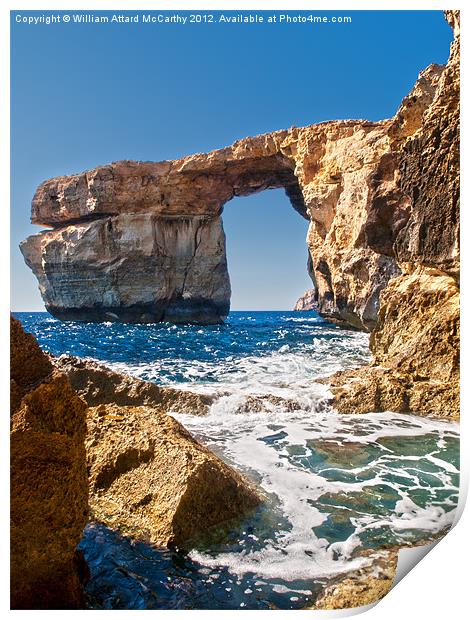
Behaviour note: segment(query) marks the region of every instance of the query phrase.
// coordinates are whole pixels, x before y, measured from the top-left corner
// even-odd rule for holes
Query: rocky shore
[[[83,587],[88,568],[76,550],[89,517],[159,546],[181,546],[210,527],[239,519],[260,504],[261,498],[252,484],[194,439],[181,424],[168,415],[169,411],[188,412],[199,416],[207,410],[208,398],[187,392],[164,388],[117,373],[95,363],[68,357],[56,359],[43,353],[32,335],[25,332],[18,320],[11,318],[11,606],[15,609],[79,608],[84,606]]]

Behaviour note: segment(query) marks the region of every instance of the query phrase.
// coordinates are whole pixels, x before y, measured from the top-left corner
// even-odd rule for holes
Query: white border
[[[350,11],[357,10],[442,10],[446,8],[459,8],[461,2],[445,3],[436,0],[418,1],[399,0],[385,5],[373,1],[313,2],[285,0],[273,0],[266,2],[258,0],[218,1],[155,1],[141,0],[134,3],[119,1],[110,2],[81,0],[56,2],[18,1],[5,0],[1,6],[1,52],[2,108],[1,131],[2,148],[0,152],[2,171],[0,186],[4,214],[2,233],[5,238],[0,245],[0,272],[4,294],[0,300],[3,309],[0,333],[2,348],[1,368],[2,387],[5,391],[4,401],[7,402],[9,389],[8,324],[9,302],[5,293],[9,284],[9,170],[9,74],[10,11],[27,10],[201,10],[309,10],[318,12],[322,10]],[[469,556],[470,512],[467,508],[458,524],[434,550],[420,562],[413,574],[402,581],[376,606],[367,612],[367,620],[394,620],[398,617],[411,618],[460,620],[464,615],[468,577]],[[8,473],[9,467],[8,444],[8,416],[6,404],[2,412],[2,440],[5,444],[1,453],[5,499],[2,514],[2,549],[6,549],[7,534],[9,530],[8,505]],[[467,390],[462,385],[462,481],[460,511],[467,493],[470,452],[468,446],[469,412]],[[465,117],[466,101],[466,49],[465,40],[462,46],[462,85],[462,170],[466,170],[465,146],[468,139]],[[245,619],[271,613],[263,611],[212,611],[178,612],[180,617],[219,617],[242,613]],[[1,609],[9,610],[9,570],[6,554],[2,554],[3,559]],[[339,612],[320,612],[278,611],[275,618],[302,613],[313,613],[315,618],[353,615],[352,609]],[[469,377],[468,350],[469,338],[466,329],[462,333],[462,376]],[[466,247],[462,244],[465,277],[462,282],[462,297],[465,302],[468,279],[467,272]],[[31,614],[48,616],[58,614],[65,616],[64,611],[26,612],[8,612],[18,617]],[[462,211],[463,239],[468,238],[468,218],[465,206]],[[462,309],[463,325],[467,325],[467,306],[463,302]],[[464,206],[467,192],[463,174],[462,193]],[[176,613],[171,611],[154,611],[159,616]],[[461,22],[465,24],[466,9],[461,9]],[[390,45],[400,45],[400,41],[395,41],[390,32]],[[68,612],[76,616],[88,612]],[[138,612],[126,611],[120,613],[133,614]],[[117,612],[100,612],[106,615]]]

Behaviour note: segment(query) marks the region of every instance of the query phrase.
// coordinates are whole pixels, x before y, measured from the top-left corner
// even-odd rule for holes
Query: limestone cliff
[[[315,289],[309,289],[298,299],[294,307],[294,311],[309,311],[317,309],[317,303],[316,301],[317,297]]]
[[[247,138],[223,149],[160,163],[123,161],[95,168],[84,173],[45,181],[37,190],[32,203],[32,223],[53,227],[29,238],[20,245],[27,263],[36,274],[47,309],[60,319],[106,320],[147,322],[162,321],[208,323],[222,321],[228,313],[231,296],[221,215],[224,205],[234,196],[244,196],[272,188],[284,188],[295,210],[310,222],[307,240],[310,274],[314,282],[319,310],[323,316],[342,324],[370,331],[376,323],[380,292],[399,271],[392,247],[398,234],[408,221],[409,201],[398,189],[397,145],[417,127],[433,95],[441,68],[432,66],[420,75],[419,82],[395,119],[376,123],[365,121],[334,121]]]
[[[459,343],[460,339],[459,294],[460,255],[459,248],[459,198],[460,184],[459,161],[459,98],[460,80],[459,67],[460,53],[459,12],[447,10],[446,17],[453,27],[455,36],[448,63],[439,78],[434,99],[425,112],[422,123],[409,138],[398,144],[399,177],[397,186],[410,204],[410,217],[397,235],[392,249],[403,274],[390,281],[382,293],[377,325],[372,333],[370,344],[374,358],[371,365],[361,370],[337,374],[331,381],[336,406],[343,412],[391,410],[455,417],[459,416]]]
[[[18,321],[11,318],[11,431],[10,435],[11,457],[11,606],[15,609],[77,608],[82,606],[81,575],[86,568],[76,551],[87,519],[88,493],[85,446],[86,418],[86,405],[74,392],[64,374],[54,368],[31,334],[25,333]]]

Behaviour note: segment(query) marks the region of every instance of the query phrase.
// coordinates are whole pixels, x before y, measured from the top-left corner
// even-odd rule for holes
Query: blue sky
[[[353,24],[232,25],[224,24],[171,25],[133,24],[82,24],[28,25],[14,22],[16,15],[42,15],[48,12],[12,12],[11,151],[12,177],[12,306],[13,310],[43,310],[36,280],[22,260],[17,243],[40,228],[29,224],[30,202],[37,184],[50,177],[77,172],[118,159],[162,160],[223,147],[240,138],[296,125],[301,126],[332,119],[360,118],[374,120],[390,117],[413,85],[419,71],[432,62],[446,63],[452,34],[440,11],[349,11]],[[311,282],[306,274],[306,223],[291,207],[281,189],[231,201],[224,210],[233,309],[289,309]]]

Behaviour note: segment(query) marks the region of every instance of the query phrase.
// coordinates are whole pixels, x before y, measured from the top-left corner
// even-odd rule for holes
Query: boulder
[[[241,518],[260,503],[260,498],[252,486],[239,474],[193,438],[179,423],[160,408],[152,407],[118,406],[110,403],[89,408],[88,419],[87,451],[90,480],[90,504],[93,518],[133,536],[164,546],[184,546],[186,542],[206,532],[210,527]]]

